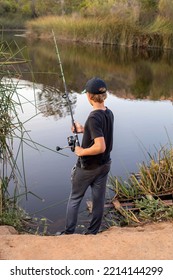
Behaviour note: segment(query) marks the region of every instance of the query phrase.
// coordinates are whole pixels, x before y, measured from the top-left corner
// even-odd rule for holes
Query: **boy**
[[[73,167],[71,176],[72,186],[71,194],[69,198],[67,209],[66,224],[65,230],[62,234],[74,234],[77,222],[78,210],[81,202],[88,187],[91,186],[93,204],[92,217],[88,228],[86,234],[97,234],[99,230],[102,220],[104,209],[104,204],[107,179],[111,164],[110,154],[113,144],[113,127],[114,117],[112,112],[103,104],[107,96],[107,87],[104,81],[99,78],[93,78],[86,83],[85,90],[89,102],[93,108],[93,110],[89,115],[84,127],[78,123],[75,122],[77,133],[83,133],[82,143],[81,147],[77,146],[75,148],[75,153],[78,157],[77,164]]]

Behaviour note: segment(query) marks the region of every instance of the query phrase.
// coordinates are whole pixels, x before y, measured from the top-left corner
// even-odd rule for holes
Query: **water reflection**
[[[77,45],[76,44],[70,45],[60,43],[60,51],[62,58],[64,71],[66,78],[68,88],[80,92],[87,79],[95,75],[100,76],[107,81],[110,91],[117,96],[122,98],[145,99],[157,100],[162,99],[172,98],[173,86],[173,70],[171,62],[172,58],[172,53],[170,52],[163,54],[161,50],[144,52],[140,53],[131,49],[117,49],[110,47],[91,46]],[[62,89],[61,80],[59,77],[59,69],[53,44],[50,41],[41,46],[39,41],[35,46],[31,47],[30,54],[32,51],[32,60],[34,63],[34,71],[43,72],[54,72],[54,75],[49,75],[49,78],[43,80],[44,75],[35,73],[36,82],[46,83]],[[42,59],[39,58],[41,54]]]
[[[134,70],[135,71],[134,73],[136,78],[134,83],[131,86],[131,91],[133,94],[135,99],[144,99],[151,95],[150,94],[152,90],[152,85],[154,77],[152,70],[148,61],[140,61],[139,63],[135,65]]]
[[[58,42],[66,80],[69,90],[81,92],[86,81],[91,77],[96,75],[101,77],[107,81],[110,91],[117,96],[121,98],[158,100],[163,99],[172,99],[173,95],[173,51],[164,51],[160,49],[150,50],[137,50],[129,48],[119,48],[112,46],[104,46],[94,45],[71,44],[62,42]],[[62,78],[61,80],[59,66],[56,55],[55,48],[53,41],[42,41],[38,40],[33,42],[19,37],[18,39],[18,45],[22,47],[27,44],[27,50],[25,49],[23,54],[25,58],[29,58],[31,61],[30,69],[26,69],[26,66],[23,65],[23,78],[29,80],[33,79],[33,75],[29,74],[31,67],[34,74],[34,78],[36,82],[52,87],[57,88],[63,91]]]
[[[69,107],[65,94],[56,88],[49,86],[47,86],[43,85],[42,89],[38,94],[37,99],[38,97],[38,108],[43,115],[43,116],[47,117],[50,116],[54,116],[56,120],[59,118],[63,118],[70,114],[70,110]],[[76,94],[71,92],[70,95],[70,101],[73,114],[75,110],[75,106],[77,98]]]

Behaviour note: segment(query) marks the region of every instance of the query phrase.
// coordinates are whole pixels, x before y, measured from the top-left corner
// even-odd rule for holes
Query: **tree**
[[[38,17],[38,15],[36,11],[36,0],[31,0],[31,14],[32,18],[34,18]]]
[[[17,6],[15,0],[10,0],[12,1],[8,0],[4,0],[6,1],[1,0],[0,3],[0,15],[4,15],[3,16],[9,13],[15,13],[17,9]]]
[[[80,12],[80,11],[82,4],[85,1],[77,0],[63,0],[60,2],[63,2],[64,10],[65,14],[70,14],[76,12]]]

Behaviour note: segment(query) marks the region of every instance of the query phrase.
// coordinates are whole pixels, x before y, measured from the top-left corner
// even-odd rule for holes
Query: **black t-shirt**
[[[104,137],[106,146],[106,148],[105,152],[97,155],[85,156],[79,158],[77,165],[84,168],[88,169],[92,169],[104,164],[110,161],[110,153],[112,149],[113,145],[113,129],[114,117],[112,112],[110,109],[106,108],[106,110],[95,110],[90,113],[84,127],[84,132],[81,146],[84,148],[88,148],[92,146],[94,143],[94,139],[98,137]]]

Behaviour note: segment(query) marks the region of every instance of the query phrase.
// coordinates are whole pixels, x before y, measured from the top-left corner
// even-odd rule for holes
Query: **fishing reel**
[[[71,136],[67,137],[68,146],[61,147],[57,146],[56,149],[58,151],[68,148],[70,148],[73,153],[75,150],[75,146],[79,146],[79,142],[77,136],[75,135],[76,136]]]
[[[74,136],[70,136],[66,138],[68,139],[67,140],[69,147],[70,147],[72,152],[74,152],[76,143],[76,137]]]

